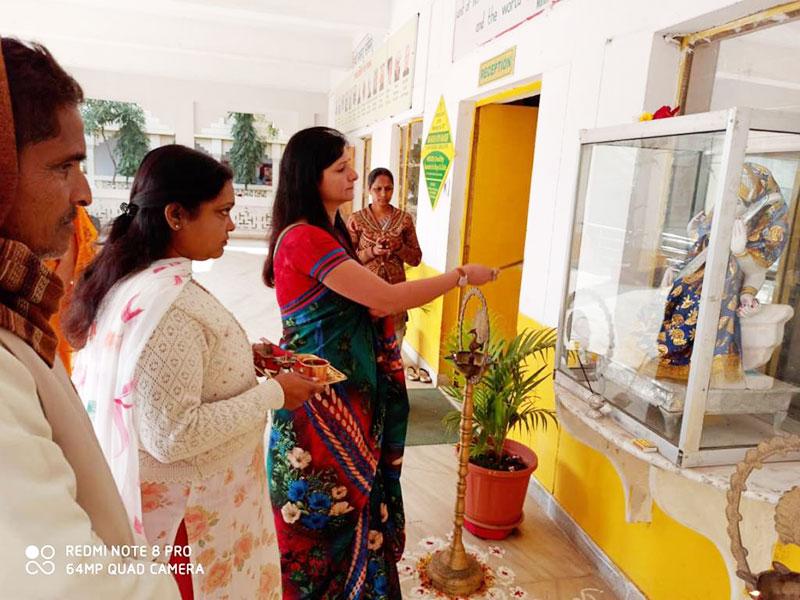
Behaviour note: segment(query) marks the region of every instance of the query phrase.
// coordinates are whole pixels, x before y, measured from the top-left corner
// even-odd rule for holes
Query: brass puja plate
[[[347,376],[332,366],[328,365],[328,375],[327,379],[322,383],[329,384],[335,384],[347,380]]]
[[[314,362],[318,361],[327,363],[325,373],[325,379],[319,382],[328,385],[339,383],[348,379],[346,375],[331,365],[325,360],[311,354],[288,354],[277,356],[259,352],[256,367],[257,374],[264,377],[271,378],[280,373],[290,370],[310,377],[310,372],[305,372],[304,366],[307,367],[309,362]]]

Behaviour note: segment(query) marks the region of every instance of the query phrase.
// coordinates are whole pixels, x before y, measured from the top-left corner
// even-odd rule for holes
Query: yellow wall
[[[440,297],[423,307],[410,310],[405,339],[431,367],[436,368],[439,364],[441,340],[443,305],[443,299]],[[435,276],[442,273],[422,262],[418,267],[409,268],[406,270],[407,280],[416,280]]]
[[[442,313],[442,317],[441,350],[439,364],[439,371],[449,376],[453,376],[454,370],[452,363],[445,361],[443,357],[448,350],[445,346],[444,342],[450,333],[455,331],[457,326],[461,300],[461,290],[459,289],[447,293],[444,297]]]
[[[581,443],[562,429],[550,427],[546,433],[538,432],[533,436],[513,433],[511,437],[531,446],[537,453],[540,465],[534,475],[574,520],[643,593],[651,600],[725,600],[731,596],[727,571],[717,548],[703,536],[685,527],[667,515],[655,503],[651,523],[628,523],[625,519],[625,500],[622,484],[613,466],[605,456]],[[457,306],[456,294],[446,301],[440,299],[430,304],[427,312],[412,310],[407,338],[429,364],[439,364],[439,357],[444,353],[441,346],[443,315],[446,305]],[[773,556],[794,570],[800,570],[800,548],[777,545]],[[540,388],[540,405],[555,409],[555,396],[551,379]],[[437,271],[425,265],[409,270],[409,279],[437,275]],[[534,320],[520,313],[517,326],[518,330],[542,327]],[[547,360],[554,368],[554,355]]]
[[[557,453],[561,432],[560,428],[549,426],[546,432],[537,431],[535,436],[529,436],[522,433],[511,434],[511,438],[524,443],[535,450],[539,461],[539,465],[534,475],[548,492],[553,493],[554,489]],[[552,380],[548,379],[539,386],[539,399],[536,403],[541,407],[555,410],[555,396]],[[542,327],[539,323],[525,316],[520,313],[517,325],[518,332],[528,329],[538,329]],[[548,360],[552,368],[554,364],[554,355],[552,352]],[[538,368],[541,364],[530,364],[531,368]]]
[[[540,463],[534,476],[563,508],[630,580],[651,600],[727,600],[730,596],[730,584],[724,562],[717,548],[706,538],[672,519],[655,503],[650,523],[628,523],[625,519],[625,500],[622,482],[610,461],[602,454],[583,444],[562,429],[550,426],[546,432],[537,432],[531,437],[519,432],[509,436],[535,449]],[[458,290],[427,305],[425,310],[411,310],[406,339],[430,366],[445,369],[443,340],[454,327],[459,307]],[[464,229],[462,239],[469,238],[472,249],[468,259],[496,264],[498,260],[514,260],[519,239],[503,238],[502,232],[508,227],[498,227],[498,214],[490,201],[473,207],[472,230]],[[505,307],[512,321],[516,315],[516,331],[542,326],[534,320],[518,312],[519,284],[518,273],[508,273],[502,281],[484,287],[492,310]],[[800,571],[800,548],[777,545],[773,556],[791,568]],[[482,172],[509,172],[502,169],[507,152],[493,148],[485,157]],[[538,404],[555,410],[555,396],[551,378],[540,387]],[[423,264],[407,271],[410,280],[440,274],[437,270]],[[505,333],[514,333],[514,322],[499,328]],[[495,183],[487,183],[487,198],[495,188]],[[547,360],[551,370],[555,367],[552,353]],[[503,293],[494,299],[493,289]],[[486,168],[486,162],[492,162],[493,168]],[[525,220],[521,213],[513,218]],[[498,239],[509,243],[497,244]]]
[[[651,600],[725,600],[731,596],[727,571],[718,550],[709,540],[672,519],[654,504],[651,523],[628,523],[625,519],[625,500],[622,484],[612,464],[604,455],[584,445],[560,428],[549,427],[547,432],[538,432],[533,436],[516,433],[510,436],[533,448],[539,457],[539,466],[534,476],[555,498],[562,507],[642,592]],[[446,302],[440,299],[428,305],[428,311],[411,310],[407,338],[429,365],[439,364],[439,357],[444,353],[441,345],[443,317],[446,305],[457,306],[457,296],[451,293]],[[774,557],[795,570],[800,570],[800,549],[795,546],[776,545]],[[541,406],[556,408],[552,379],[541,385],[539,402]],[[409,280],[439,274],[436,270],[424,264],[408,272]],[[542,326],[534,320],[520,313],[517,326],[518,331]],[[547,360],[554,368],[554,355]]]
[[[564,431],[559,444],[554,497],[615,564],[652,600],[723,600],[731,597],[728,574],[719,551],[708,539],[673,520],[654,503],[651,523],[627,523],[625,519],[625,500],[622,484],[613,466],[605,456],[582,444]]]
[[[773,559],[782,563],[791,569],[796,572],[800,572],[800,548],[796,545],[785,545],[778,543],[775,548],[773,556]]]
[[[613,466],[605,456],[581,443],[562,429],[553,429],[545,433],[538,432],[533,436],[516,435],[511,436],[533,448],[539,457],[539,467],[534,474],[564,509],[626,575],[652,600],[713,600],[729,598],[730,592],[727,572],[722,558],[714,545],[702,536],[676,522],[655,505],[651,523],[627,523],[625,519],[625,502],[622,484]],[[542,406],[555,407],[553,381],[549,379],[540,392]],[[520,314],[518,321],[518,330],[542,327],[535,320]],[[554,368],[554,355],[548,361]]]
[[[625,519],[625,500],[622,484],[613,466],[605,456],[583,444],[561,429],[551,429],[544,433],[538,432],[533,436],[518,434],[510,436],[532,447],[537,453],[540,465],[534,475],[564,509],[622,571],[652,600],[713,600],[730,598],[730,587],[727,571],[718,550],[709,540],[670,518],[655,503],[651,523],[627,523]],[[800,547],[776,544],[773,558],[800,572]],[[555,408],[555,394],[551,379],[539,391],[541,406]],[[519,331],[529,328],[541,328],[540,323],[520,313],[517,326]],[[554,354],[547,360],[554,369]]]

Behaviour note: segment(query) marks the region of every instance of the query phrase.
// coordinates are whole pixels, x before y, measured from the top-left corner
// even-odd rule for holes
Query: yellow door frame
[[[468,243],[472,213],[472,198],[473,186],[471,174],[478,135],[476,124],[477,109],[482,106],[499,103],[505,103],[539,94],[542,86],[541,79],[529,83],[505,89],[475,101],[472,112],[472,123],[470,137],[470,152],[467,164],[467,172],[468,184],[465,191],[464,204],[465,208],[460,230],[461,240],[460,254],[462,263],[468,262],[469,252],[469,243]],[[461,298],[461,291],[459,297],[459,306]]]
[[[423,117],[415,117],[405,122],[398,124],[400,131],[398,174],[399,184],[398,207],[402,210],[406,210],[407,203],[408,183],[409,172],[408,163],[408,157],[410,153],[411,145],[411,133],[414,125],[423,121]]]
[[[482,106],[499,103],[506,103],[536,95],[541,93],[542,80],[535,80],[501,89],[473,101],[469,145],[470,150],[466,166],[467,183],[464,194],[464,209],[459,232],[460,237],[459,254],[461,263],[465,262],[469,254],[469,226],[472,215],[472,200],[473,184],[471,176],[478,133],[476,126],[477,109]],[[448,293],[444,299],[440,339],[441,347],[444,347],[447,335],[456,322],[459,308],[463,298],[464,288],[459,288],[455,294]],[[440,372],[448,372],[450,365],[440,358]]]
[[[498,92],[475,101],[475,108],[489,104],[500,103],[505,103],[521,99],[535,95],[541,91],[542,84],[541,79],[528,83],[498,91]]]
[[[371,159],[372,137],[370,134],[361,138],[363,143],[362,168],[362,173],[361,178],[362,182],[362,207],[366,207],[369,203],[369,186],[366,184],[368,175],[371,169]]]

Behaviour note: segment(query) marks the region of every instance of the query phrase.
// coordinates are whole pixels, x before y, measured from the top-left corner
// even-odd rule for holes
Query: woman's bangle
[[[733,253],[733,256],[736,258],[742,258],[748,256],[748,253],[746,249],[739,253]]]
[[[458,287],[465,287],[469,282],[468,275],[465,269],[459,266],[454,269],[459,275],[457,282]]]

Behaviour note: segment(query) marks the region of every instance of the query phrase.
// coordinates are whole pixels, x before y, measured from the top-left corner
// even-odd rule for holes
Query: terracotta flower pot
[[[538,465],[538,458],[534,451],[523,444],[507,439],[503,447],[507,453],[519,455],[528,468],[517,471],[496,471],[469,463],[467,477],[465,516],[464,527],[473,534],[484,539],[504,539],[523,521],[523,508],[530,476]]]

